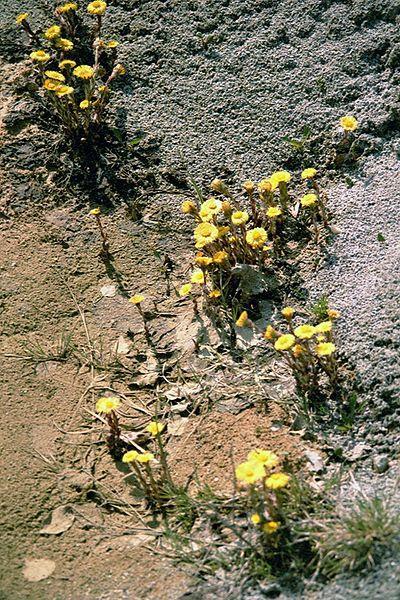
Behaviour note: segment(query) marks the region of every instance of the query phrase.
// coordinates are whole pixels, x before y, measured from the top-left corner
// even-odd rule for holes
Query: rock
[[[32,582],[37,582],[47,578],[53,573],[56,567],[56,563],[49,559],[25,559],[25,566],[23,570],[23,575],[26,580]]]
[[[389,462],[387,456],[383,454],[378,454],[380,455],[375,455],[372,460],[372,462],[373,470],[378,473],[383,473],[388,470],[389,466]]]
[[[115,296],[117,293],[117,287],[113,284],[109,285],[105,285],[100,288],[100,292],[104,298],[105,297],[110,298]]]
[[[48,535],[57,535],[62,533],[68,530],[72,525],[75,519],[75,517],[71,509],[68,505],[64,505],[56,508],[51,515],[50,522],[45,525],[40,531],[41,534]]]
[[[322,456],[318,452],[314,451],[305,451],[304,453],[306,457],[308,462],[307,467],[309,471],[315,473],[319,473],[323,472],[325,467],[324,462]]]
[[[115,343],[113,347],[113,351],[117,354],[126,355],[128,354],[131,348],[131,343],[125,336],[121,335]]]
[[[188,423],[189,419],[188,417],[180,417],[175,419],[168,424],[168,433],[173,436],[180,436],[184,433]]]
[[[367,444],[361,443],[355,445],[352,450],[344,454],[345,458],[350,462],[354,462],[360,459],[365,457],[366,453],[370,450],[370,448]]]
[[[262,593],[262,597],[269,598],[277,598],[281,595],[282,591],[280,585],[276,582],[271,582],[269,583],[260,583],[259,586]]]

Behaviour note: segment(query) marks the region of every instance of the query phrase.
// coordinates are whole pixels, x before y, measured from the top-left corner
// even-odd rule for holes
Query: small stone
[[[354,462],[362,458],[364,458],[367,452],[371,448],[367,445],[362,443],[358,443],[350,452],[346,453],[345,454],[345,458],[350,462]]]
[[[117,288],[116,286],[112,284],[113,285],[107,285],[103,286],[100,288],[100,292],[104,298],[105,297],[110,298],[115,296],[117,293]]]
[[[389,466],[388,456],[381,454],[379,455],[375,455],[372,460],[372,462],[373,470],[378,473],[383,473],[388,470]]]
[[[310,472],[317,473],[321,473],[324,469],[324,462],[321,455],[315,451],[305,451],[305,455],[308,462],[307,467]]]

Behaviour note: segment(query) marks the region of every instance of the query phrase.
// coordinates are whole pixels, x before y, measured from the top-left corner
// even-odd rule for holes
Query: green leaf
[[[385,238],[382,233],[378,233],[377,236],[377,240],[380,242],[384,242],[385,240]]]
[[[142,140],[144,136],[144,134],[142,134],[133,139],[129,142],[129,146],[133,147],[138,145]]]

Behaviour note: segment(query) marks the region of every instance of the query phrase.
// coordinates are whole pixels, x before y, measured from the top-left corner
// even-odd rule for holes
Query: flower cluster
[[[281,508],[281,504],[282,498],[280,493],[282,489],[287,487],[290,482],[290,476],[282,471],[278,470],[280,463],[279,457],[273,452],[260,449],[255,449],[248,453],[247,460],[236,467],[235,473],[237,481],[244,487],[248,495],[248,500],[250,511],[250,519],[253,525],[257,526],[265,534],[270,535],[275,533],[281,525],[284,517]]]
[[[283,357],[291,369],[296,379],[297,385],[302,392],[307,392],[318,389],[321,374],[325,374],[333,388],[337,382],[337,365],[335,356],[336,348],[333,337],[333,323],[340,315],[339,311],[327,309],[328,320],[315,324],[303,323],[296,326],[293,322],[295,312],[293,308],[288,306],[281,311],[286,323],[287,332],[283,333],[269,324],[263,336],[273,345],[275,350]]]
[[[102,16],[106,13],[107,5],[103,0],[96,0],[87,5],[87,12],[97,18],[94,28],[94,42],[91,38],[87,40],[87,45],[92,45],[92,64],[81,64],[82,44],[86,42],[82,37],[81,21],[77,11],[78,7],[75,2],[68,2],[55,8],[55,16],[58,22],[47,28],[42,34],[42,42],[38,33],[34,33],[28,21],[29,13],[21,13],[15,20],[24,29],[35,44],[41,44],[42,48],[30,52],[35,80],[59,117],[66,131],[78,140],[89,138],[101,121],[110,97],[110,85],[117,76],[125,74],[125,68],[115,62],[115,48],[119,45],[116,40],[105,41],[101,38]]]
[[[100,397],[96,403],[96,410],[97,412],[106,416],[107,422],[109,429],[109,433],[107,440],[108,447],[111,455],[118,459],[121,455],[122,449],[121,431],[120,429],[118,415],[116,411],[120,406],[121,402],[118,397]]]

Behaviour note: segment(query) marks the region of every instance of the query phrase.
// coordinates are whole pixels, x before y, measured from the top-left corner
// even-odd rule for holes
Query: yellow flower
[[[45,71],[45,75],[50,79],[55,80],[61,82],[65,82],[65,78],[64,75],[56,71],[52,71],[48,70],[50,71]]]
[[[276,341],[274,345],[274,347],[277,351],[281,351],[288,350],[295,342],[295,337],[291,334],[284,334],[279,337]]]
[[[72,2],[68,2],[63,5],[56,8],[56,12],[59,14],[63,14],[68,12],[77,10],[78,7],[76,3]]]
[[[218,251],[213,255],[213,259],[214,263],[218,264],[222,264],[224,262],[228,259],[228,253],[225,251]]]
[[[216,237],[220,238],[226,235],[230,230],[229,226],[219,226],[218,229],[218,236]]]
[[[335,352],[336,348],[334,344],[331,342],[323,342],[318,344],[317,344],[315,349],[318,356],[328,356]]]
[[[204,256],[202,254],[198,254],[195,258],[195,262],[198,266],[203,267],[209,266],[213,261],[214,260],[210,257]]]
[[[196,284],[204,284],[205,282],[204,275],[203,271],[198,269],[198,270],[193,271],[192,275],[191,276],[191,283]]]
[[[279,489],[284,487],[289,483],[290,479],[290,478],[287,474],[283,473],[274,473],[267,478],[265,484],[267,488],[274,490]]]
[[[227,187],[221,179],[216,178],[211,182],[210,187],[213,191],[216,191],[221,193],[225,193],[228,191],[227,188]]]
[[[217,239],[218,235],[218,229],[215,225],[208,223],[200,223],[194,231],[194,236],[197,243],[201,247],[213,242]]]
[[[207,209],[203,207],[201,207],[199,213],[199,215],[202,221],[204,222],[208,222],[212,221],[213,217],[213,214]]]
[[[275,206],[270,206],[272,207],[269,207],[266,213],[269,218],[275,218],[282,214],[282,212],[280,208]]]
[[[98,399],[96,403],[96,411],[100,413],[109,414],[117,409],[120,405],[120,399],[117,397],[103,397]]]
[[[260,449],[256,449],[249,452],[247,458],[250,462],[254,462],[262,464],[266,468],[272,468],[278,465],[280,461],[279,460],[278,456],[274,453],[270,451]]]
[[[305,339],[309,339],[313,337],[313,336],[316,332],[316,330],[314,326],[307,324],[306,324],[298,326],[294,331],[294,333],[298,338]]]
[[[18,24],[22,24],[23,21],[26,21],[29,15],[28,13],[20,13],[16,18],[16,23]]]
[[[139,304],[145,300],[145,296],[144,296],[140,294],[136,294],[127,301],[133,304],[137,305]]]
[[[165,424],[153,421],[146,426],[146,431],[148,431],[153,437],[162,432],[165,428]]]
[[[332,320],[334,320],[340,317],[341,313],[338,311],[334,309],[328,309],[327,312],[328,317]]]
[[[266,522],[262,527],[262,531],[267,534],[272,534],[276,532],[280,525],[280,522],[270,521],[268,522]]]
[[[115,40],[111,40],[106,44],[108,48],[116,48],[119,44],[119,42]]]
[[[332,330],[332,322],[330,321],[324,321],[315,326],[315,329],[317,333],[324,333],[328,332]]]
[[[257,249],[263,247],[267,239],[267,233],[264,228],[255,228],[248,231],[246,235],[246,241],[252,248]]]
[[[63,97],[63,96],[72,94],[74,92],[74,88],[70,86],[66,85],[59,85],[57,89],[55,90],[58,97]]]
[[[288,319],[286,320],[291,320],[295,312],[293,308],[288,306],[288,307],[283,308],[281,312],[284,318]]]
[[[137,458],[139,455],[138,451],[132,450],[127,452],[122,456],[122,462],[127,463],[134,462]]]
[[[117,64],[114,68],[115,71],[120,75],[125,75],[126,73],[126,68],[121,64]]]
[[[221,296],[221,291],[217,289],[213,289],[208,295],[208,297],[213,299],[217,298]]]
[[[255,183],[251,180],[246,180],[242,185],[243,189],[249,194],[251,194],[254,192],[255,188]]]
[[[59,48],[64,51],[71,51],[74,47],[74,45],[72,41],[64,38],[61,38],[57,40],[56,44],[57,48]]]
[[[280,183],[286,183],[290,181],[291,180],[291,176],[289,172],[284,170],[280,171],[278,171],[273,173],[270,178],[269,181],[273,190],[274,190],[278,187]]]
[[[310,194],[305,194],[301,199],[301,205],[305,207],[313,206],[317,202],[317,198],[318,199],[316,195],[312,193],[308,193]]]
[[[317,170],[314,168],[307,168],[302,171],[301,176],[302,179],[311,179],[315,177],[317,173]]]
[[[43,50],[39,50],[31,53],[30,56],[31,60],[35,62],[46,62],[50,59],[50,55],[44,51]]]
[[[264,338],[270,340],[274,339],[277,335],[277,333],[275,329],[270,325],[268,325],[264,334]]]
[[[245,211],[237,211],[232,213],[231,219],[233,224],[238,226],[241,225],[245,224],[249,219],[249,214]]]
[[[60,36],[61,30],[60,26],[56,25],[53,25],[46,30],[44,34],[44,37],[49,40],[53,40],[59,38]]]
[[[182,285],[178,292],[179,296],[182,297],[186,296],[187,295],[191,292],[192,288],[192,284],[191,283],[187,283],[183,285]]]
[[[252,484],[260,480],[265,476],[265,472],[264,468],[262,464],[248,461],[240,464],[235,468],[235,473],[237,480],[242,482],[246,484]]]
[[[299,344],[295,344],[292,349],[292,352],[295,357],[296,357],[300,356],[303,352],[304,351],[303,347]]]
[[[210,199],[202,203],[201,208],[203,210],[208,212],[212,215],[218,214],[221,211],[222,207],[222,203],[221,201],[214,198],[210,198]]]
[[[261,522],[261,518],[259,514],[255,513],[250,516],[250,518],[251,522],[255,525],[259,524]]]
[[[239,327],[245,327],[248,323],[248,315],[247,311],[243,311],[240,315],[236,321],[236,326]]]
[[[72,68],[76,66],[76,62],[72,60],[66,59],[64,60],[63,60],[59,63],[59,67],[62,69],[68,68]]]
[[[191,201],[187,200],[183,202],[181,206],[181,209],[184,214],[193,214],[197,213],[197,208],[195,203]]]
[[[91,79],[94,75],[94,70],[91,66],[85,65],[81,65],[74,68],[73,73],[76,77],[86,80],[87,79]]]
[[[60,85],[60,83],[54,80],[50,79],[46,79],[44,82],[43,87],[47,90],[51,91],[55,91],[59,89]]]
[[[154,460],[154,454],[153,454],[149,452],[146,452],[142,454],[138,454],[136,460],[141,463],[147,463],[153,460]]]
[[[264,179],[260,181],[258,185],[258,189],[260,193],[268,193],[272,191],[272,186],[270,180],[266,179]]]
[[[358,122],[356,118],[352,116],[342,116],[340,120],[340,126],[346,131],[355,131],[358,127]]]
[[[89,214],[94,215],[98,215],[102,212],[101,211],[99,207],[95,207],[97,208],[91,209]]]
[[[107,3],[102,0],[94,0],[94,1],[88,4],[87,6],[87,10],[90,14],[97,15],[104,15],[105,12],[107,8]]]
[[[85,109],[89,108],[90,104],[89,100],[85,99],[86,100],[81,101],[79,105],[81,109]]]

